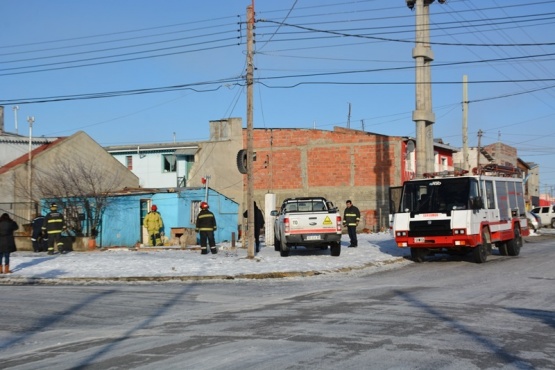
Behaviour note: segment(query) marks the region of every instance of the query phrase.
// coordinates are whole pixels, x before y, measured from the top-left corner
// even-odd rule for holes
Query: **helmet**
[[[157,211],[157,206],[156,205],[152,205],[151,210],[153,211]]]
[[[50,207],[51,212],[52,211],[57,210],[57,205],[56,203],[52,203]]]
[[[201,202],[200,207],[202,209],[208,209],[209,207],[208,203],[206,202]]]

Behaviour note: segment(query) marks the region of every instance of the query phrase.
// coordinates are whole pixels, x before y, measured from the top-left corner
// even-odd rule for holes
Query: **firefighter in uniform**
[[[51,256],[56,248],[62,254],[66,252],[63,247],[63,242],[61,236],[62,233],[66,228],[64,217],[58,210],[56,203],[52,203],[50,207],[50,213],[45,217],[44,222],[42,228],[43,232],[46,233],[48,240],[48,254]]]
[[[149,246],[158,246],[162,245],[161,234],[163,227],[163,222],[162,218],[160,214],[157,210],[157,206],[152,204],[151,210],[145,217],[143,222],[143,226],[147,229],[149,236]]]
[[[347,227],[350,240],[350,244],[349,247],[357,247],[358,243],[356,229],[360,220],[360,212],[358,208],[352,204],[351,200],[346,200],[346,208],[344,212],[343,225]]]
[[[47,236],[43,230],[44,221],[45,217],[39,214],[32,220],[31,226],[32,224],[32,232],[31,239],[34,252],[43,252],[47,251]]]
[[[201,249],[201,254],[208,254],[207,245],[207,240],[212,254],[217,254],[217,249],[215,243],[214,232],[217,228],[216,221],[213,213],[208,210],[209,206],[207,202],[201,202],[200,206],[201,210],[198,215],[196,221],[196,231],[199,232]]]

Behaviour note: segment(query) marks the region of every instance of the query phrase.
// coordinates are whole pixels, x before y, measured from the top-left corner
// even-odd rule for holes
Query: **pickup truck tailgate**
[[[338,220],[336,214],[322,213],[297,213],[289,215],[289,234],[321,233],[336,233],[341,231],[337,224]]]

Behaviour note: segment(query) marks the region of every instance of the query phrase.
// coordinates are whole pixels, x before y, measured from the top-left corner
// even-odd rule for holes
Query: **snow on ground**
[[[368,266],[390,263],[407,255],[408,251],[397,247],[390,232],[371,234],[358,234],[359,244],[358,248],[348,248],[349,241],[347,234],[342,237],[342,249],[340,257],[331,257],[329,250],[306,250],[301,247],[292,250],[290,256],[285,258],[275,251],[273,246],[265,246],[263,241],[261,251],[253,258],[248,258],[246,248],[242,248],[239,243],[235,249],[228,242],[218,245],[218,254],[201,255],[198,248],[182,250],[177,247],[160,250],[150,250],[143,248],[137,250],[122,248],[84,252],[72,252],[64,255],[28,252],[15,252],[11,254],[10,267],[13,273],[9,275],[0,275],[1,278],[18,279],[24,278],[35,279],[103,278],[165,277],[169,278],[218,276],[233,277],[256,274],[264,276],[301,272],[323,273],[348,269],[358,269]]]
[[[96,279],[100,280],[117,279],[127,281],[154,280],[215,277],[220,278],[261,277],[279,277],[323,274],[341,271],[350,271],[372,266],[385,266],[399,262],[410,263],[405,257],[410,255],[410,250],[397,247],[390,232],[368,234],[358,234],[359,248],[348,248],[349,241],[347,235],[343,235],[341,256],[331,257],[328,250],[306,250],[301,247],[293,249],[289,257],[283,257],[270,246],[262,245],[261,251],[253,258],[247,258],[247,250],[239,245],[233,249],[229,243],[220,244],[218,254],[201,255],[198,248],[182,250],[177,247],[160,250],[151,250],[144,248],[137,250],[122,248],[84,252],[73,252],[63,255],[54,255],[50,256],[45,253],[23,252],[12,252],[10,266],[13,273],[8,275],[0,274],[0,283],[28,281]],[[551,229],[545,229],[540,233],[549,233]]]

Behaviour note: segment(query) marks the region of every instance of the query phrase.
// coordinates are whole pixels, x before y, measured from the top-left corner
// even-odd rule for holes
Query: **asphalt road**
[[[348,274],[281,279],[122,285],[0,286],[2,321],[0,328],[0,369],[340,369],[555,369],[555,245],[553,236],[529,238],[518,257],[490,256],[486,264],[475,264],[468,259],[435,257],[427,262],[368,274],[364,271]]]

